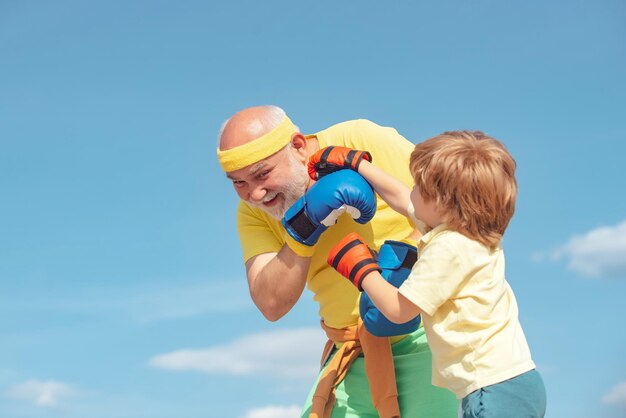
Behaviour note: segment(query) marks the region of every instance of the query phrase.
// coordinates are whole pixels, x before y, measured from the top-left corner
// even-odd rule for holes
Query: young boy
[[[410,169],[416,183],[412,190],[365,159],[353,163],[350,156],[355,151],[347,149],[320,150],[309,162],[310,171],[315,168],[319,175],[345,167],[356,169],[394,210],[411,218],[424,235],[418,241],[418,259],[406,281],[398,289],[384,281],[372,252],[357,234],[349,234],[330,251],[328,261],[338,272],[348,278],[361,290],[365,290],[377,308],[393,323],[405,322],[421,313],[422,319],[433,357],[433,385],[449,388],[461,400],[464,418],[505,417],[544,417],[546,404],[545,389],[540,375],[536,372],[526,340],[518,319],[518,309],[515,297],[505,278],[501,238],[514,212],[517,189],[515,177],[515,162],[502,144],[481,132],[455,131],[441,134],[416,145],[410,159]]]

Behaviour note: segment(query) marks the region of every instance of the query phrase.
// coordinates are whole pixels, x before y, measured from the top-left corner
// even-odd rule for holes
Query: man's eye
[[[236,187],[241,187],[246,183],[243,181],[233,180],[233,185]]]
[[[262,171],[264,172],[259,173],[257,177],[259,178],[263,178],[267,176],[268,175],[270,171],[268,170],[266,171]]]

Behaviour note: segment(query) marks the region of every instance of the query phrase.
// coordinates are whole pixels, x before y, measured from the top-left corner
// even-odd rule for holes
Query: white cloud
[[[588,277],[607,277],[626,278],[626,220],[620,224],[612,227],[603,227],[592,230],[583,235],[574,236],[565,244],[552,253],[552,259],[556,261],[562,258],[568,259],[568,268]],[[534,255],[535,260],[540,260],[541,256]]]
[[[624,381],[619,383],[615,386],[601,399],[604,404],[612,404],[621,406],[626,408],[626,381]]]
[[[300,416],[301,408],[297,406],[268,406],[266,407],[253,409],[247,412],[243,418],[299,418]]]
[[[41,407],[56,407],[61,399],[73,395],[74,391],[69,385],[52,380],[45,381],[35,380],[30,380],[12,386],[7,390],[6,395],[12,398],[30,401]]]
[[[288,329],[248,335],[226,344],[202,349],[183,349],[168,353],[158,355],[150,359],[148,363],[152,367],[170,370],[188,370],[199,371],[212,374],[249,375],[265,375],[281,378],[295,379],[306,378],[313,378],[319,369],[319,357],[326,339],[320,328],[299,328],[297,329]]]

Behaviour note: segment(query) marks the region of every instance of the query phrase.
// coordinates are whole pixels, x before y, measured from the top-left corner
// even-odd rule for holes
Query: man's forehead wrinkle
[[[254,175],[255,174],[267,164],[268,163],[264,160],[257,163],[250,169],[250,174]]]
[[[231,173],[226,173],[226,177],[231,180],[237,180],[243,177],[246,177],[250,175],[254,175],[265,166],[267,165],[267,162],[264,160],[253,165],[247,170],[241,169],[248,172],[243,172],[243,171],[238,175],[234,175]]]

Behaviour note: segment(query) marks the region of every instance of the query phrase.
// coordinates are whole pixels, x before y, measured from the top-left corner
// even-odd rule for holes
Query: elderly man
[[[369,155],[358,155],[353,163],[358,164],[359,158],[370,158],[385,171],[411,185],[408,161],[413,145],[391,128],[382,127],[366,120],[350,121],[338,124],[312,135],[302,135],[280,107],[262,106],[244,109],[226,121],[219,136],[218,159],[240,198],[237,219],[250,293],[255,304],[268,320],[277,321],[295,305],[307,285],[319,306],[321,324],[329,339],[323,358],[323,368],[302,412],[302,417],[358,417],[451,418],[457,416],[458,404],[451,392],[431,386],[431,355],[422,328],[413,329],[407,334],[388,338],[372,336],[365,328],[359,314],[360,293],[329,266],[326,261],[330,249],[349,232],[356,231],[374,248],[380,248],[386,240],[404,240],[414,231],[409,221],[392,210],[376,196],[362,178],[349,170],[342,170],[313,182],[307,173],[308,158],[322,148],[333,145],[369,151]]]

